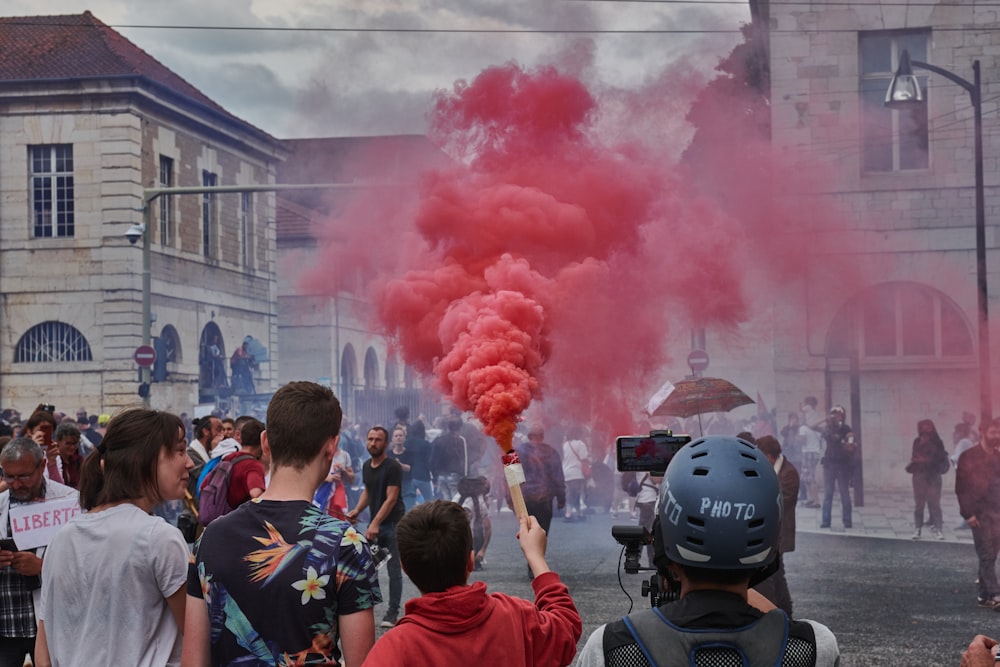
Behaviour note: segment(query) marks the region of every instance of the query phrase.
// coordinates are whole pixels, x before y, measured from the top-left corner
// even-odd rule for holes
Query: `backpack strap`
[[[781,667],[789,637],[789,624],[787,616],[780,610],[773,610],[752,623],[743,627],[727,629],[700,629],[682,628],[671,623],[657,607],[624,617],[623,622],[651,667],[689,667],[696,664],[696,654],[701,651],[714,649],[738,652],[745,665]]]
[[[252,455],[244,453],[243,452],[229,461],[228,467],[225,471],[226,485],[227,491],[231,480],[232,472],[239,461],[255,459]],[[219,466],[222,462],[221,460]]]

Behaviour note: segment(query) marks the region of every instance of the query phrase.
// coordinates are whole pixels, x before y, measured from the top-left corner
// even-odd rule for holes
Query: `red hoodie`
[[[434,667],[465,664],[478,658],[484,665],[562,667],[571,663],[582,631],[581,619],[567,588],[553,571],[537,576],[532,582],[536,603],[499,593],[488,593],[484,582],[453,587],[439,593],[430,593],[406,602],[404,615],[396,626],[380,638],[369,653],[362,667],[400,666],[405,667]]]

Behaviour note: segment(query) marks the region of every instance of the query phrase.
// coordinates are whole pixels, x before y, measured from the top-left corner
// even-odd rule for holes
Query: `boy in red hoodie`
[[[484,582],[467,583],[475,564],[471,529],[465,510],[455,502],[439,500],[413,507],[397,524],[396,533],[402,569],[423,594],[406,602],[405,613],[396,626],[380,638],[369,653],[362,667],[398,666],[415,667],[464,664],[472,655],[484,656],[488,663],[509,666],[565,666],[572,662],[582,630],[581,618],[566,587],[545,562],[546,534],[534,517],[520,517],[519,543],[534,577],[532,584],[537,599],[533,602],[499,593],[488,593]]]

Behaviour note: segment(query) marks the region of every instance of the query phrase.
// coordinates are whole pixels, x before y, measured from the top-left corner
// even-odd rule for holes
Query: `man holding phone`
[[[0,466],[8,489],[0,493],[0,594],[0,665],[22,665],[26,653],[33,657],[37,623],[35,617],[35,596],[40,590],[40,575],[44,547],[27,551],[18,551],[10,537],[10,524],[9,511],[12,506],[75,494],[76,490],[45,477],[44,472],[46,457],[40,446],[31,439],[22,437],[10,441],[0,452]]]

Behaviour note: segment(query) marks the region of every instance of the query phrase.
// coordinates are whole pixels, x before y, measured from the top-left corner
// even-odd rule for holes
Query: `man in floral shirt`
[[[293,382],[282,387],[271,399],[261,443],[266,456],[269,451],[272,463],[270,484],[264,494],[211,523],[198,543],[189,573],[183,659],[184,665],[286,665],[337,664],[341,658],[348,667],[360,664],[374,642],[374,605],[382,601],[376,571],[366,539],[347,522],[332,518],[311,504],[313,493],[326,476],[337,450],[342,413],[339,402],[329,389],[311,382]]]

